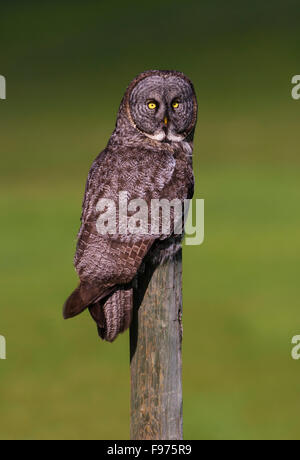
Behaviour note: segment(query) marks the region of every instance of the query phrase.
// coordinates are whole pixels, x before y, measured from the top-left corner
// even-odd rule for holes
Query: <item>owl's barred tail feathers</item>
[[[116,291],[105,297],[98,300],[99,296],[99,291],[97,296],[91,287],[81,285],[76,288],[67,300],[63,309],[63,315],[64,319],[71,318],[79,314],[87,308],[89,308],[90,314],[97,324],[98,331],[99,335],[102,339],[110,342],[114,341],[118,334],[124,332],[130,325],[132,317],[133,299],[133,291],[131,287],[125,286],[121,286]]]
[[[90,314],[97,324],[99,336],[104,340],[111,342],[113,342],[119,334],[127,330],[131,323],[133,306],[133,289],[130,287],[121,287],[105,299],[94,304],[89,307]]]

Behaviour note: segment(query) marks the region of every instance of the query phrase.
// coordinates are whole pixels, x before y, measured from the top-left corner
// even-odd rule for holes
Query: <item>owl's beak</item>
[[[166,127],[168,123],[168,119],[165,115],[164,119],[164,123]]]

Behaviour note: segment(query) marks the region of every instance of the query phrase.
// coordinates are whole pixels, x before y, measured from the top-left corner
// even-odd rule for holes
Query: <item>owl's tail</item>
[[[91,305],[111,293],[112,289],[113,288],[101,289],[98,285],[94,285],[86,282],[81,282],[80,284],[73,292],[66,301],[63,308],[63,315],[64,319],[68,319],[73,317],[79,314]]]
[[[97,324],[99,336],[104,340],[111,342],[113,342],[118,335],[126,330],[130,326],[132,318],[133,302],[133,289],[127,286],[123,286],[107,297],[90,306],[89,307],[90,314]]]
[[[72,318],[73,317],[81,313],[86,307],[81,296],[80,291],[80,286],[74,290],[65,303],[63,309],[63,315],[64,319]]]

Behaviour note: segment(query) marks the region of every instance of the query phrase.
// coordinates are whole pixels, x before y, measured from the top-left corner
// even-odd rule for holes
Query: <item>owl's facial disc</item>
[[[184,140],[190,132],[194,117],[195,102],[193,89],[187,81],[177,76],[171,75],[163,77],[156,75],[143,78],[133,89],[131,94],[129,103],[131,116],[136,127],[148,137],[157,141],[164,142],[178,142]]]

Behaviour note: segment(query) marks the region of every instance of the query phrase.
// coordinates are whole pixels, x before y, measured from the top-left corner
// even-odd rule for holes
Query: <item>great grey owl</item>
[[[139,75],[130,83],[121,102],[115,128],[106,147],[95,160],[89,173],[86,187],[75,259],[75,266],[80,279],[80,284],[66,301],[63,311],[64,318],[71,318],[88,308],[97,325],[100,338],[111,342],[130,326],[132,315],[133,284],[146,256],[161,257],[156,254],[165,251],[176,251],[178,240],[171,225],[169,234],[164,234],[159,225],[159,232],[144,231],[139,233],[121,232],[119,224],[121,219],[120,212],[116,212],[117,230],[113,232],[99,232],[98,219],[108,208],[99,206],[99,200],[106,199],[118,203],[120,192],[127,192],[127,200],[142,199],[150,205],[151,200],[178,199],[182,202],[193,197],[194,179],[192,164],[192,147],[197,115],[197,104],[195,92],[191,82],[182,72],[151,70]]]

